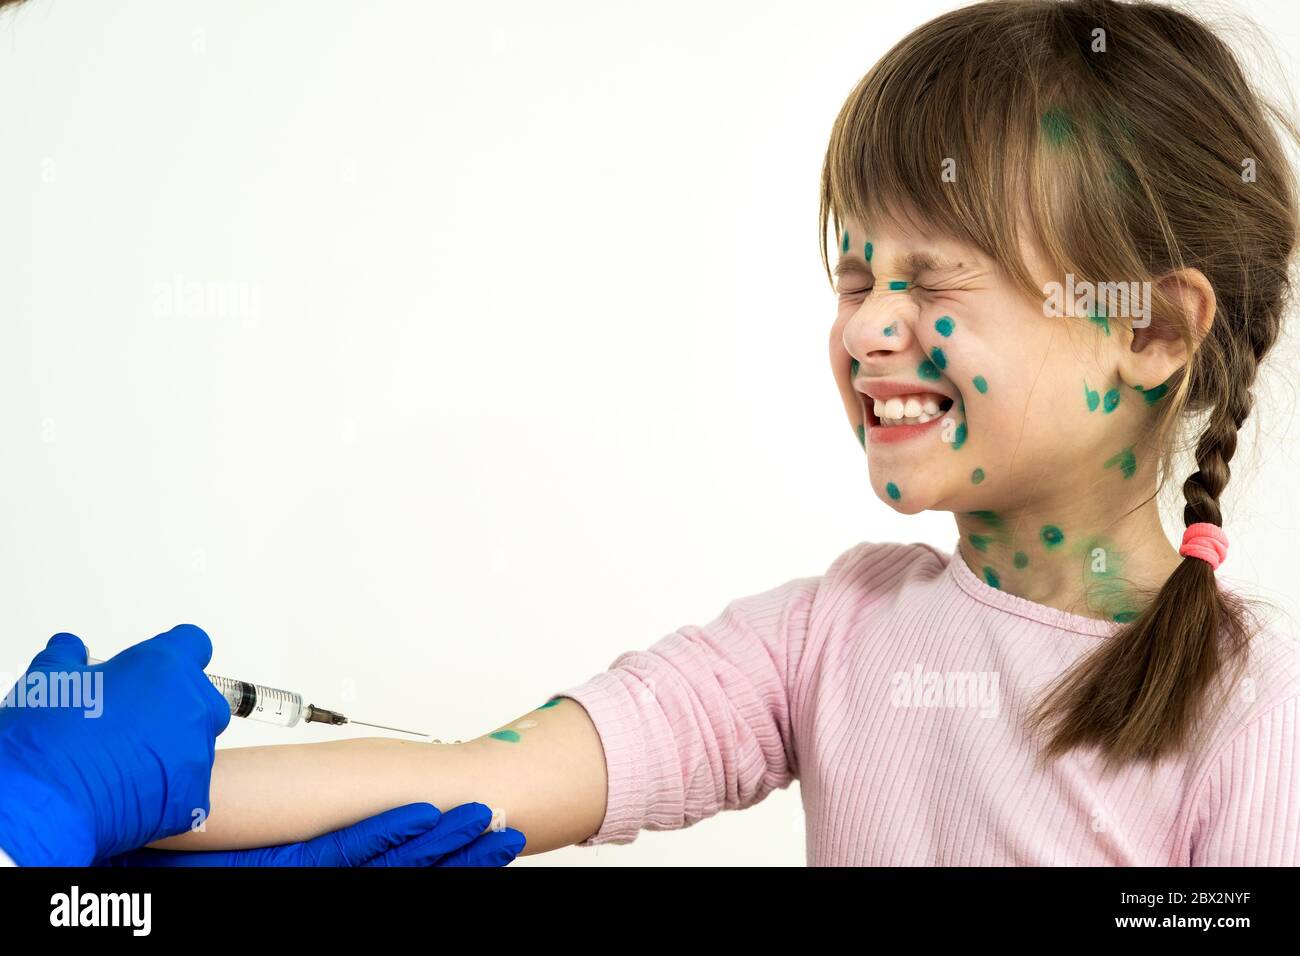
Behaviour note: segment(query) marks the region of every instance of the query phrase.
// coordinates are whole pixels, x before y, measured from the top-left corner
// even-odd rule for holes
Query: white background
[[[75,631],[102,657],[186,620],[206,628],[216,645],[212,671],[301,690],[320,706],[464,740],[504,723],[686,623],[706,623],[731,599],[822,571],[858,540],[922,540],[951,551],[956,531],[948,513],[901,517],[876,499],[829,372],[826,343],[834,306],[817,251],[817,179],[832,121],[851,87],[887,48],[949,3],[627,3],[207,2],[34,0],[0,21],[0,668],[14,677],[54,631]],[[1300,604],[1292,555],[1299,528],[1292,340],[1266,370],[1226,500],[1232,554],[1223,574],[1295,616]],[[515,864],[804,863],[803,819],[797,783],[745,813],[726,813],[680,833],[643,833],[632,846],[564,850]],[[1299,77],[1300,25],[1287,1],[1239,4],[1274,44],[1273,76]],[[221,746],[327,740],[351,729],[279,730],[235,720]],[[235,300],[169,303],[165,291],[187,285]],[[1176,482],[1169,528],[1181,529]]]

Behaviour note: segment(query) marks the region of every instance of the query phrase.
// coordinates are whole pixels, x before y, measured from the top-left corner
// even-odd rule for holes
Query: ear
[[[1118,371],[1125,384],[1151,389],[1163,383],[1176,372],[1188,364],[1192,358],[1181,334],[1184,329],[1192,331],[1192,354],[1210,331],[1216,311],[1216,297],[1212,286],[1203,273],[1195,269],[1183,269],[1164,275],[1153,283],[1151,301],[1164,304],[1163,308],[1149,310],[1149,325],[1132,328],[1132,342],[1129,350],[1121,352]]]

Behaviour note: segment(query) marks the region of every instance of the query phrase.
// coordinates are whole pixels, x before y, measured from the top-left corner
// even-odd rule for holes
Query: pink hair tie
[[[1216,571],[1226,558],[1228,543],[1227,536],[1221,527],[1207,522],[1199,522],[1186,527],[1179,552],[1183,556],[1198,558],[1205,561]]]

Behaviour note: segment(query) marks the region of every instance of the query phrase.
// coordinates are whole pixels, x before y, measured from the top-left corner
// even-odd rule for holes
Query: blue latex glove
[[[190,852],[141,849],[107,860],[107,866],[190,866],[353,867],[504,866],[511,862],[526,845],[522,832],[509,828],[494,832],[483,832],[491,822],[492,811],[482,803],[467,803],[443,813],[429,803],[416,803],[386,811],[352,826],[302,843],[240,851],[208,851]]]
[[[0,706],[0,845],[18,865],[80,866],[189,829],[200,811],[206,818],[216,738],[231,720],[228,703],[202,673],[213,652],[208,636],[194,625],[183,625],[136,645],[104,663],[88,668],[86,647],[77,636],[64,633],[53,636],[22,678],[30,688],[29,675],[40,673],[100,686],[99,709],[81,706]]]

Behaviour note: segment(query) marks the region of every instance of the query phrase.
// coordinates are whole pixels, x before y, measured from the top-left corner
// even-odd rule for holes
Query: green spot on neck
[[[896,501],[900,499],[901,493],[899,489],[895,483],[889,482],[886,486],[886,490],[888,495],[891,499]]]
[[[1118,389],[1111,389],[1106,392],[1103,402],[1103,413],[1110,413],[1117,407],[1120,402],[1120,393]]]
[[[977,468],[973,470],[970,479],[972,483],[977,485],[983,481],[985,477],[985,471],[981,468]]]
[[[1137,467],[1133,446],[1129,446],[1107,460],[1104,464],[1104,468],[1119,467],[1125,480],[1132,478],[1136,471]]]
[[[948,316],[942,316],[936,321],[935,326],[936,330],[944,337],[949,337],[952,333],[954,326],[953,320]]]
[[[1085,398],[1089,411],[1095,411],[1099,405],[1100,401],[1099,392],[1089,389],[1085,379],[1084,384],[1084,390]]]
[[[980,520],[993,527],[999,527],[1003,524],[1002,519],[996,512],[986,510],[968,512],[967,514]]]
[[[1057,548],[1064,540],[1064,535],[1059,527],[1052,525],[1044,525],[1040,532],[1040,537],[1043,543],[1049,550]]]
[[[1022,551],[1018,551],[1014,553],[1013,562],[1016,568],[1022,569],[1028,565],[1029,561],[1028,555]]]
[[[989,586],[996,589],[1000,589],[1000,579],[996,571],[992,567],[984,566],[983,571],[984,579]]]
[[[978,392],[982,394],[987,393],[988,387],[987,380],[982,376],[978,375],[973,378],[973,383]]]
[[[941,370],[945,368],[947,363],[945,354],[942,349],[938,347],[934,347],[931,351],[931,359],[936,366]]]
[[[937,380],[940,376],[939,370],[931,360],[925,358],[918,367],[918,374],[920,378],[927,380]]]
[[[1148,406],[1153,404],[1158,401],[1167,393],[1168,389],[1167,383],[1164,383],[1148,390],[1139,385],[1132,386],[1135,390],[1142,394],[1145,401]]]
[[[977,534],[971,534],[969,537],[971,544],[978,550],[982,552],[986,551],[990,540],[989,536]]]
[[[1098,326],[1104,332],[1106,336],[1110,335],[1109,321],[1107,316],[1095,307],[1093,312],[1088,315],[1089,321]]]

